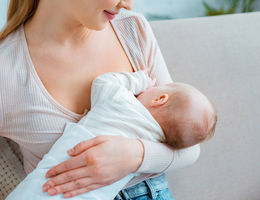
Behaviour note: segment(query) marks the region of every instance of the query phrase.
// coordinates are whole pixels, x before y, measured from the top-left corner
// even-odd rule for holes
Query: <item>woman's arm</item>
[[[136,171],[142,173],[160,173],[170,171],[190,165],[194,163],[198,159],[200,152],[200,145],[196,145],[182,150],[177,151],[173,150],[164,144],[152,142],[144,139],[140,139],[143,143],[145,151],[144,156],[143,162],[141,167]],[[146,68],[148,68],[148,73],[152,79],[156,79],[156,83],[158,86],[166,84],[173,82],[158,44],[150,25],[143,15],[140,14],[140,23],[142,24],[140,32],[141,32],[143,42],[141,47],[146,65]]]
[[[145,180],[159,175],[160,174],[182,168],[190,165],[194,163],[198,159],[200,152],[200,145],[196,145],[189,148],[184,149],[180,151],[173,151],[169,146],[168,148],[166,144],[153,142],[143,139],[140,140],[144,143],[144,158],[142,163],[140,167],[136,172],[141,174],[132,179],[124,188],[130,187],[136,184]]]
[[[200,145],[195,145],[191,147],[177,151],[172,149],[167,145],[162,143],[158,143],[150,141],[143,139],[141,139],[144,145],[144,158],[142,163],[140,167],[136,172],[143,173],[151,173],[155,174],[152,176],[154,176],[159,173],[167,172],[182,168],[190,165],[194,163],[198,158],[200,154]]]

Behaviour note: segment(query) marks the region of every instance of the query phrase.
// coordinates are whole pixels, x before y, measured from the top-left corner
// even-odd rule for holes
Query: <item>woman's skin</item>
[[[41,0],[35,14],[25,25],[25,33],[32,61],[37,72],[41,80],[48,91],[56,101],[66,108],[76,113],[83,113],[85,109],[90,110],[90,93],[91,83],[94,78],[99,75],[107,72],[134,71],[111,25],[105,15],[104,10],[117,12],[122,8],[130,10],[132,7],[132,0]],[[48,182],[43,185],[43,191],[51,195],[62,193],[67,197],[72,197],[104,186],[114,182],[137,170],[142,163],[144,150],[142,144],[139,140],[127,138],[120,136],[99,136],[90,140],[80,143],[76,146],[74,155],[70,154],[72,158],[56,166],[49,170],[46,177],[52,177]]]

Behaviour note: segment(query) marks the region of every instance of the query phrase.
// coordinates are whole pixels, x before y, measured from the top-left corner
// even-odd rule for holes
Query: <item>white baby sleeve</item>
[[[114,96],[121,89],[126,89],[131,92],[135,95],[137,95],[144,91],[148,86],[148,84],[151,85],[152,80],[149,78],[146,71],[138,71],[133,73],[127,72],[122,72],[116,73],[112,72],[106,73],[95,78],[92,83],[91,90],[91,107],[93,107],[98,101],[102,101],[112,95]]]

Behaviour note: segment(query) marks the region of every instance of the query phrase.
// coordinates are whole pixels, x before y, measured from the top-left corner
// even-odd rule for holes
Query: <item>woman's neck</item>
[[[28,43],[36,45],[40,45],[47,42],[55,43],[64,47],[73,47],[82,45],[88,38],[88,36],[95,30],[88,29],[84,26],[78,21],[68,14],[59,8],[55,3],[55,1],[40,1],[37,11],[31,19],[26,22],[25,27],[25,31],[28,39]],[[55,9],[59,12],[54,12]]]

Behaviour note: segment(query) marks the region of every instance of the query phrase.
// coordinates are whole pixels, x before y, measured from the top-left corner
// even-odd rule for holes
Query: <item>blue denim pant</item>
[[[174,200],[170,193],[169,189],[168,188],[168,182],[165,176],[165,174],[163,174],[157,177],[148,179],[131,187],[121,190],[119,194],[116,196],[114,200]]]

